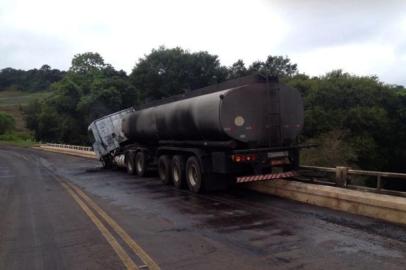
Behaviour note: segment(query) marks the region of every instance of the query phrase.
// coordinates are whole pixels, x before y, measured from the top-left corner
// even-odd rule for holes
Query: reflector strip
[[[268,180],[286,178],[296,176],[298,175],[296,171],[291,171],[287,172],[276,173],[260,175],[245,176],[237,177],[237,183],[241,183],[259,181]]]

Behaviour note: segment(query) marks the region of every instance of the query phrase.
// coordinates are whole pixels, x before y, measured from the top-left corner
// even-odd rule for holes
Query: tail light
[[[248,162],[255,161],[257,157],[256,158],[256,154],[235,154],[231,156],[231,157],[233,161],[238,163],[241,162]]]

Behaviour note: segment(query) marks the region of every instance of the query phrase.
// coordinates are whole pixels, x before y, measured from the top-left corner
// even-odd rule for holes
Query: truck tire
[[[112,169],[113,165],[111,159],[107,157],[103,157],[99,159],[101,160],[100,161],[101,163],[103,168],[106,169]]]
[[[171,171],[173,183],[176,188],[180,189],[184,188],[186,184],[185,181],[185,161],[183,156],[179,155],[175,155],[172,159],[171,164]]]
[[[127,173],[131,175],[134,175],[135,173],[134,160],[131,154],[128,154],[126,157],[126,165]]]
[[[166,185],[172,184],[171,183],[171,169],[170,171],[171,166],[169,165],[171,165],[169,156],[165,155],[161,155],[159,158],[158,163],[158,170],[159,176],[162,182]]]
[[[135,165],[135,173],[140,177],[144,177],[146,173],[147,168],[147,164],[145,156],[145,154],[143,151],[139,151],[136,153],[134,165]]]
[[[192,156],[187,159],[186,166],[186,182],[188,186],[189,190],[195,193],[201,193],[205,184],[204,182],[205,178],[202,172],[201,166],[199,160],[194,156]]]

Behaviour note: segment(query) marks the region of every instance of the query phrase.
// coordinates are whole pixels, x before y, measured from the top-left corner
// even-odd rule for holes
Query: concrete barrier
[[[297,182],[293,181],[279,179],[277,180],[244,184],[245,188],[266,194],[270,194],[281,197],[301,202],[342,211],[354,214],[361,215],[401,224],[406,224],[406,198],[367,192],[351,190],[342,188]]]

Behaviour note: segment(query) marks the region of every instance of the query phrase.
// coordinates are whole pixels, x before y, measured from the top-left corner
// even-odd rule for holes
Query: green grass
[[[10,132],[12,133],[1,134],[0,137],[0,144],[6,144],[19,146],[24,147],[31,147],[36,143],[32,137],[28,134],[24,132]]]
[[[16,132],[24,132],[28,133],[29,131],[26,126],[23,113],[21,109],[32,101],[36,99],[42,99],[50,95],[51,92],[47,91],[33,92],[27,92],[16,90],[4,90],[0,92],[0,112],[5,112],[11,115],[16,121]]]
[[[42,99],[48,96],[49,96],[50,92],[48,91],[32,92],[27,92],[16,90],[3,90],[5,91],[0,91],[0,108],[4,106],[13,106],[26,105],[30,102],[38,98]]]

